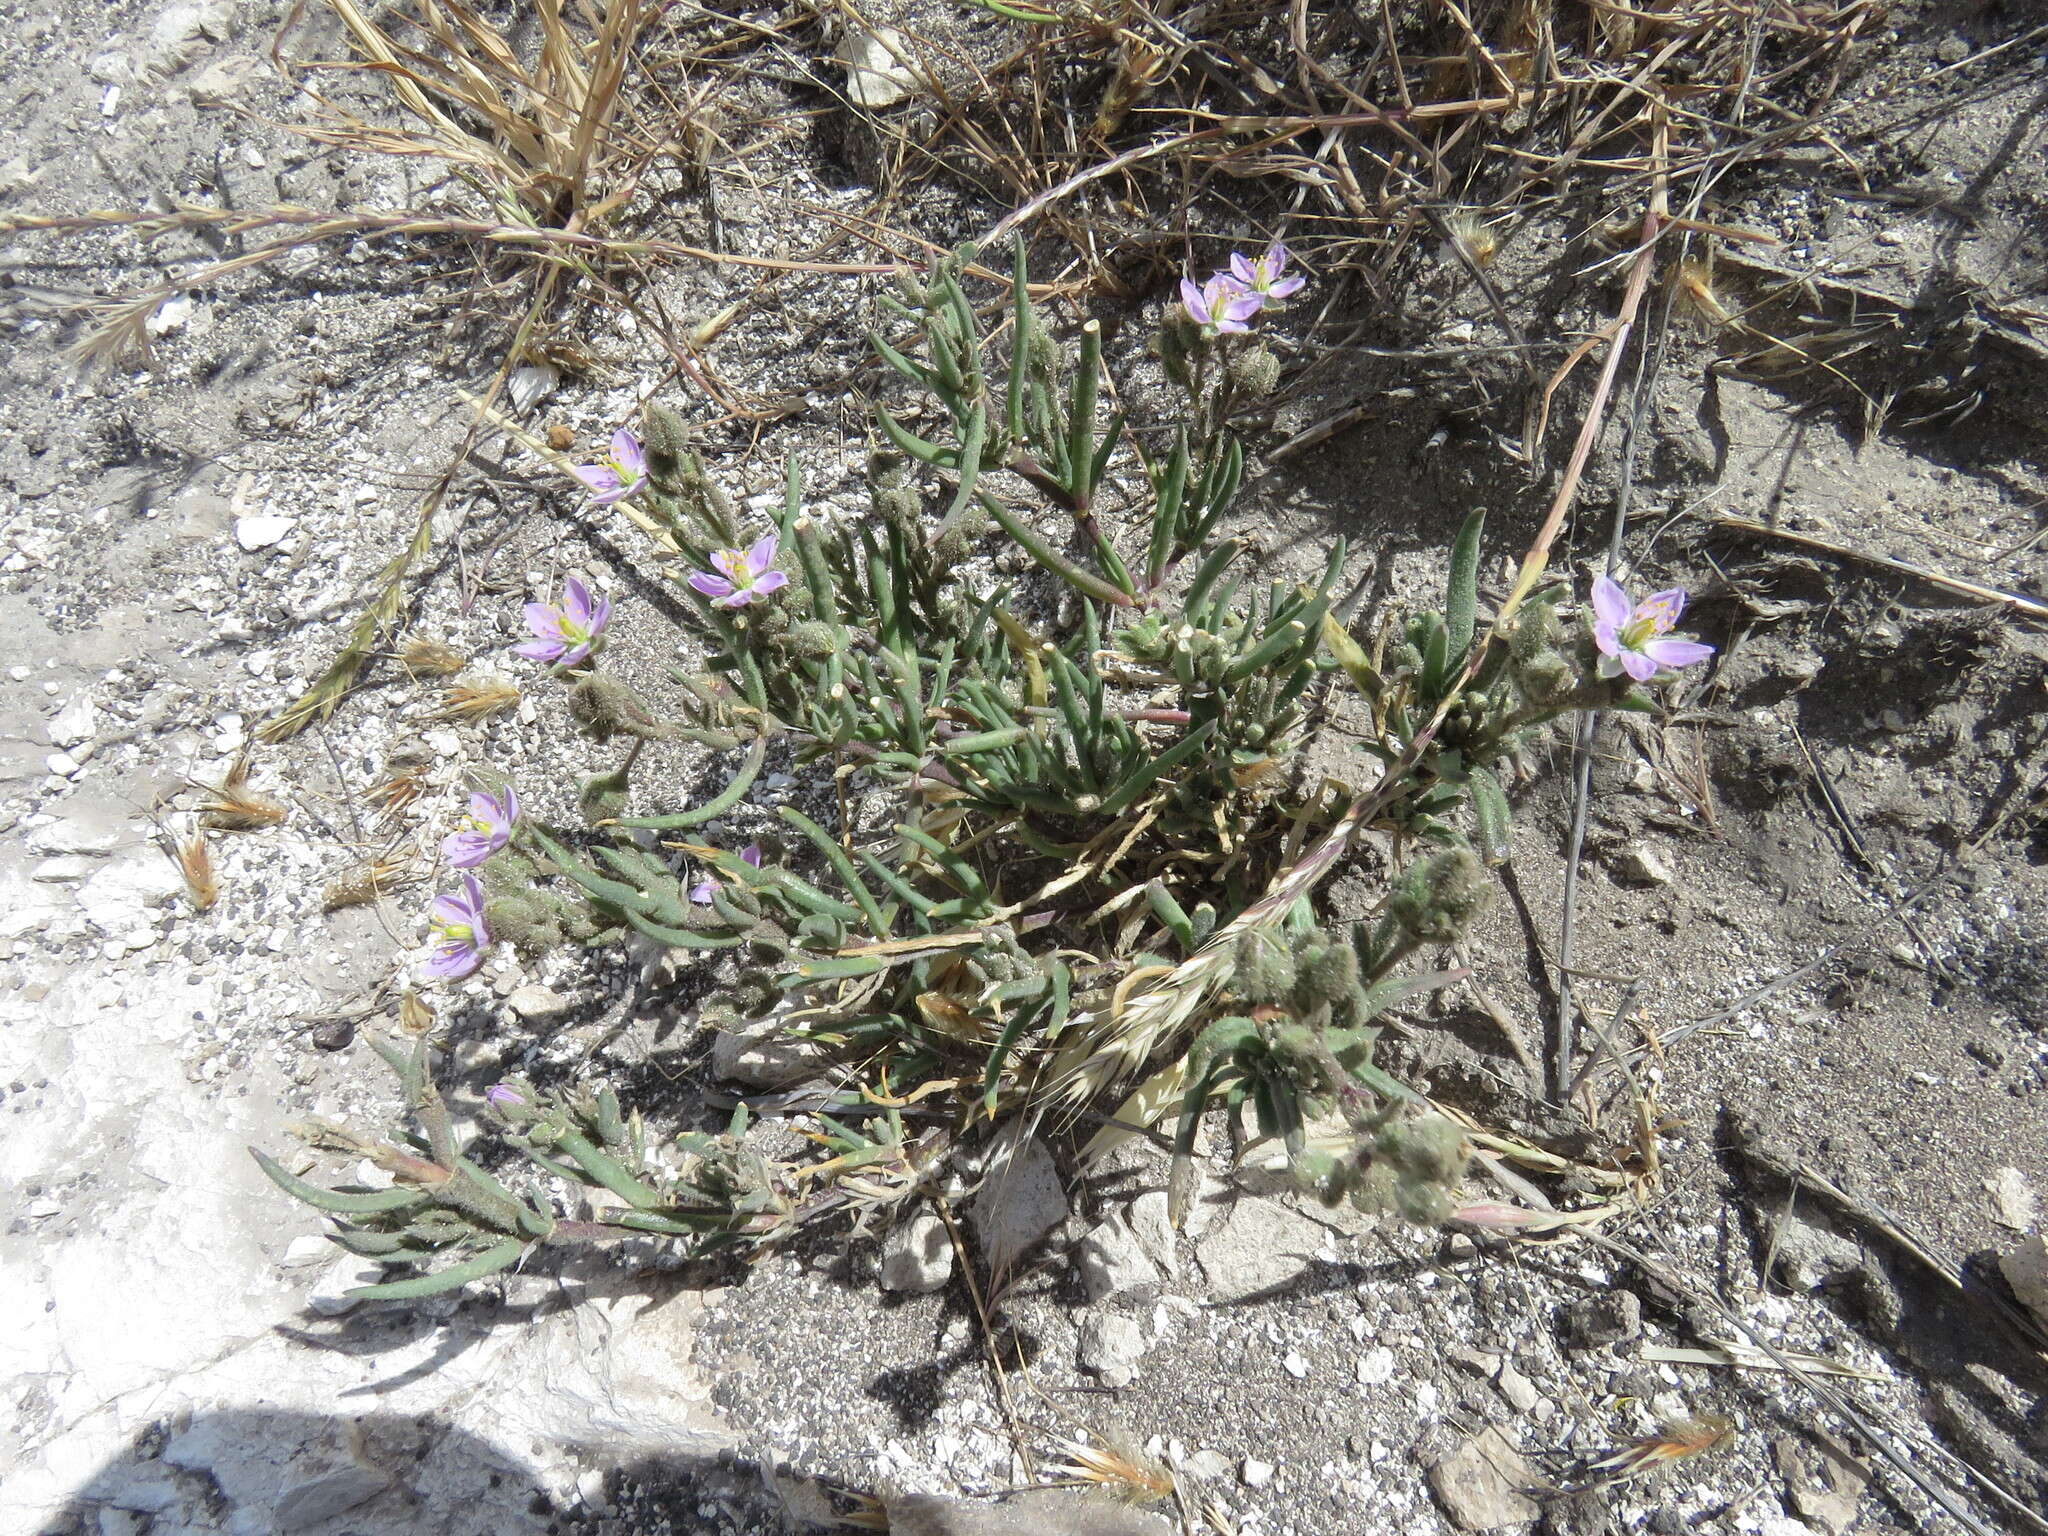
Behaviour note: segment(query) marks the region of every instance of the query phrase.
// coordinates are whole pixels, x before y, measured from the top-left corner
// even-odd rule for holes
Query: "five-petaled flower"
[[[691,902],[700,905],[710,905],[714,893],[723,883],[712,877],[708,877],[691,887],[687,894]],[[750,843],[740,851],[739,858],[756,869],[762,866],[762,851],[758,843]]]
[[[514,647],[515,653],[528,659],[574,667],[596,650],[611,613],[609,600],[593,597],[581,581],[573,576],[565,580],[563,600],[559,606],[536,603],[526,603],[524,613],[527,626],[539,639]]]
[[[779,541],[778,534],[771,532],[756,540],[747,550],[719,549],[711,552],[709,558],[717,572],[695,571],[687,577],[688,585],[720,608],[739,608],[785,585],[788,579],[786,574],[773,568]]]
[[[1248,322],[1263,307],[1264,297],[1248,292],[1230,273],[1218,272],[1199,288],[1190,278],[1181,278],[1180,293],[1184,308],[1206,336],[1243,333],[1249,330]]]
[[[485,919],[485,896],[481,885],[474,875],[464,875],[460,891],[436,897],[430,909],[433,951],[418,970],[421,980],[459,980],[477,971],[492,940]]]
[[[606,506],[632,495],[639,489],[646,475],[646,458],[641,444],[631,431],[622,427],[612,434],[610,454],[593,465],[573,466],[573,472],[591,492],[593,505]]]
[[[1685,608],[1686,591],[1676,588],[1653,594],[1633,606],[1623,587],[1604,575],[1595,579],[1592,590],[1594,640],[1600,653],[1599,674],[1611,678],[1623,672],[1637,682],[1647,682],[1661,670],[1682,668],[1706,660],[1715,648],[1702,642],[1668,637]]]
[[[508,843],[520,811],[516,790],[508,784],[498,796],[480,792],[471,795],[466,825],[443,841],[441,851],[446,864],[457,869],[470,869],[479,866]]]
[[[1289,263],[1289,253],[1284,245],[1276,241],[1259,257],[1249,259],[1240,253],[1233,253],[1230,259],[1230,274],[1244,291],[1265,301],[1282,300],[1299,290],[1307,280],[1301,276],[1283,276]]]

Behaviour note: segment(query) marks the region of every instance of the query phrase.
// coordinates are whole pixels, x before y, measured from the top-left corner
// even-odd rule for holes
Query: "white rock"
[[[74,778],[82,769],[83,763],[71,753],[59,751],[46,756],[44,762],[46,770],[52,775],[63,778]]]
[[[1531,1413],[1541,1397],[1534,1384],[1511,1363],[1503,1363],[1497,1378],[1498,1386],[1511,1405],[1521,1413]]]
[[[1247,1456],[1241,1461],[1238,1471],[1239,1478],[1246,1487],[1261,1488],[1270,1484],[1277,1470],[1275,1464],[1256,1458]]]
[[[90,694],[81,692],[46,724],[46,732],[52,744],[61,749],[72,748],[92,739],[98,729],[98,712]]]
[[[188,294],[177,294],[166,300],[144,320],[144,328],[151,337],[162,337],[183,329],[190,320],[196,307],[196,301]]]
[[[149,912],[182,890],[182,879],[170,860],[154,849],[134,852],[111,859],[85,882],[77,894],[77,902],[88,922],[107,935],[123,935],[148,926]]]
[[[1326,1230],[1318,1223],[1288,1207],[1266,1198],[1244,1197],[1228,1209],[1228,1214],[1197,1242],[1195,1253],[1209,1282],[1211,1296],[1218,1301],[1239,1301],[1287,1286],[1314,1263],[1316,1252],[1326,1240]]]
[[[98,867],[95,861],[86,857],[73,855],[46,859],[35,866],[31,873],[31,880],[44,883],[67,883],[84,879]]]
[[[1356,1362],[1356,1377],[1361,1384],[1373,1385],[1382,1384],[1392,1379],[1395,1368],[1395,1359],[1392,1349],[1380,1347],[1365,1352]]]
[[[950,1280],[953,1263],[953,1247],[943,1221],[933,1212],[922,1211],[893,1227],[884,1242],[879,1278],[883,1290],[922,1294],[941,1290]]]
[[[2022,1241],[2012,1250],[2000,1256],[1998,1266],[2020,1300],[2044,1325],[2048,1327],[2048,1236],[2037,1235]]]
[[[348,1293],[358,1288],[379,1283],[386,1276],[382,1267],[357,1255],[342,1253],[321,1273],[306,1296],[306,1307],[323,1316],[339,1316],[358,1305],[358,1299]]]
[[[1054,1160],[1043,1142],[1033,1137],[1005,1156],[1006,1143],[994,1150],[984,1171],[982,1185],[968,1211],[990,1269],[1000,1274],[1008,1270],[1012,1262],[1066,1217],[1068,1206]]]
[[[334,1245],[325,1237],[319,1234],[303,1234],[291,1240],[281,1261],[285,1267],[303,1267],[329,1259],[336,1251]]]
[[[508,1007],[526,1023],[540,1025],[560,1022],[567,1017],[571,1006],[569,1002],[551,989],[541,985],[529,983],[516,988],[506,1000]]]
[[[871,31],[856,25],[850,26],[835,55],[847,72],[847,94],[856,104],[869,108],[883,108],[909,97],[917,79],[905,61],[912,56],[908,41],[901,32],[884,26]]]
[[[1157,1292],[1160,1279],[1158,1270],[1144,1252],[1133,1233],[1115,1217],[1098,1224],[1075,1249],[1075,1264],[1090,1302],[1144,1298]]]
[[[1167,1275],[1178,1274],[1179,1264],[1176,1236],[1169,1220],[1169,1197],[1165,1191],[1159,1190],[1140,1195],[1130,1206],[1127,1217],[1132,1233],[1147,1257]]]
[[[714,1074],[749,1087],[769,1088],[786,1086],[821,1072],[830,1062],[830,1052],[819,1043],[790,1036],[779,1018],[772,1014],[764,1019],[749,1022],[733,1030],[721,1030],[713,1042],[712,1067]]]
[[[58,1215],[63,1210],[59,1202],[46,1198],[40,1198],[30,1202],[26,1208],[28,1218],[40,1220]]]
[[[1613,859],[1612,868],[1617,878],[1638,885],[1665,886],[1674,883],[1675,876],[1668,862],[1653,848],[1643,843],[1631,843],[1619,851]]]
[[[64,816],[33,829],[23,841],[31,852],[43,855],[100,855],[112,852],[130,835],[128,826],[122,821],[105,816],[80,814]]]
[[[1455,1448],[1429,1468],[1429,1480],[1443,1506],[1460,1528],[1475,1533],[1537,1520],[1543,1511],[1524,1491],[1545,1486],[1539,1474],[1497,1427],[1490,1427]]]
[[[255,552],[277,545],[296,527],[297,519],[280,515],[258,514],[236,518],[234,529],[236,541],[244,551]]]
[[[1079,1331],[1077,1357],[1080,1367],[1098,1376],[1110,1387],[1126,1386],[1135,1378],[1135,1367],[1145,1353],[1146,1341],[1142,1328],[1134,1319],[1116,1314],[1093,1313],[1084,1320]]]
[[[1282,1361],[1283,1369],[1291,1376],[1298,1380],[1306,1379],[1310,1372],[1310,1361],[1298,1351],[1290,1350]]]

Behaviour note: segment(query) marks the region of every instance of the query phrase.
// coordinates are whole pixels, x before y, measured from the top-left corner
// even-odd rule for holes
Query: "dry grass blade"
[[[328,104],[337,121],[301,131],[326,142],[383,153],[431,156],[475,173],[486,195],[505,215],[560,227],[580,223],[593,193],[603,193],[611,127],[618,108],[628,60],[645,18],[641,0],[606,0],[588,53],[572,34],[560,0],[535,0],[539,42],[530,63],[486,17],[463,0],[412,0],[409,7],[383,7],[374,18],[353,0],[323,0],[346,28],[364,62],[316,67],[377,72],[418,127],[376,128]],[[417,35],[417,44],[400,41],[399,28]],[[471,132],[464,120],[484,124],[489,133]],[[292,70],[274,53],[288,78]]]
[[[1634,1247],[1596,1232],[1587,1232],[1586,1239],[1634,1266],[1673,1294],[1716,1314],[1745,1336],[1751,1347],[1793,1378],[1820,1403],[1855,1429],[1864,1442],[1972,1536],[1994,1536],[1993,1529],[1958,1498],[1959,1486],[1922,1469],[1912,1451],[1885,1433],[1854,1399],[1846,1397],[1766,1339],[1760,1331],[1721,1302],[1706,1285],[1695,1284],[1668,1265]],[[2012,1496],[1997,1490],[2010,1512],[2024,1516],[2028,1528],[2048,1533],[2048,1522],[2012,1500]],[[1986,1481],[1969,1468],[1979,1482]]]

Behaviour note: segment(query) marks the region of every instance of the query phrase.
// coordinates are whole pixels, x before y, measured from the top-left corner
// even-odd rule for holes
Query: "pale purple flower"
[[[646,474],[646,460],[642,446],[632,432],[622,427],[612,434],[610,454],[594,465],[573,466],[572,471],[592,493],[592,504],[599,506],[609,505],[636,493]]]
[[[1686,592],[1676,588],[1656,593],[1633,605],[1623,587],[1604,575],[1595,579],[1592,590],[1595,644],[1600,652],[1599,674],[1611,678],[1623,672],[1637,682],[1647,682],[1661,670],[1682,668],[1705,660],[1715,652],[1711,645],[1685,639],[1667,638],[1685,608]]]
[[[788,579],[786,574],[773,568],[780,536],[771,531],[757,540],[747,550],[721,549],[712,551],[709,557],[717,572],[693,572],[687,577],[688,586],[711,600],[714,607],[738,608],[785,585]]]
[[[430,909],[432,952],[417,972],[423,981],[459,980],[475,972],[481,966],[483,954],[492,941],[485,919],[485,896],[477,877],[465,874],[460,891],[436,897]]]
[[[1260,257],[1249,259],[1237,252],[1230,257],[1230,274],[1245,292],[1268,301],[1285,299],[1304,286],[1306,279],[1298,275],[1290,277],[1282,276],[1289,263],[1289,253],[1284,245],[1276,241]]]
[[[693,904],[710,905],[713,894],[723,883],[715,878],[708,876],[687,891],[688,898]],[[762,851],[758,843],[751,843],[741,850],[739,857],[754,868],[760,868],[762,863]]]
[[[573,667],[588,657],[597,647],[610,616],[610,601],[593,597],[581,581],[573,576],[565,580],[563,599],[559,607],[538,603],[527,603],[523,611],[528,627],[539,639],[514,647],[515,654],[530,659]]]
[[[524,1094],[512,1084],[500,1082],[486,1089],[484,1095],[485,1100],[492,1105],[500,1108],[524,1106],[527,1102]]]
[[[499,796],[478,792],[470,797],[467,824],[442,842],[442,856],[451,868],[470,869],[479,866],[508,843],[520,811],[516,790],[508,784]]]
[[[1191,279],[1183,277],[1180,284],[1181,300],[1189,315],[1201,328],[1204,335],[1212,337],[1223,334],[1245,333],[1249,328],[1247,323],[1263,307],[1264,299],[1261,295],[1247,292],[1234,276],[1219,272],[1198,288]]]

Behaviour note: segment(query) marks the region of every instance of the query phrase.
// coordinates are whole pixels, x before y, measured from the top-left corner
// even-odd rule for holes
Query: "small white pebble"
[[[1263,1487],[1271,1482],[1276,1471],[1274,1464],[1247,1456],[1240,1464],[1239,1471],[1240,1480],[1248,1487],[1258,1488]]]

